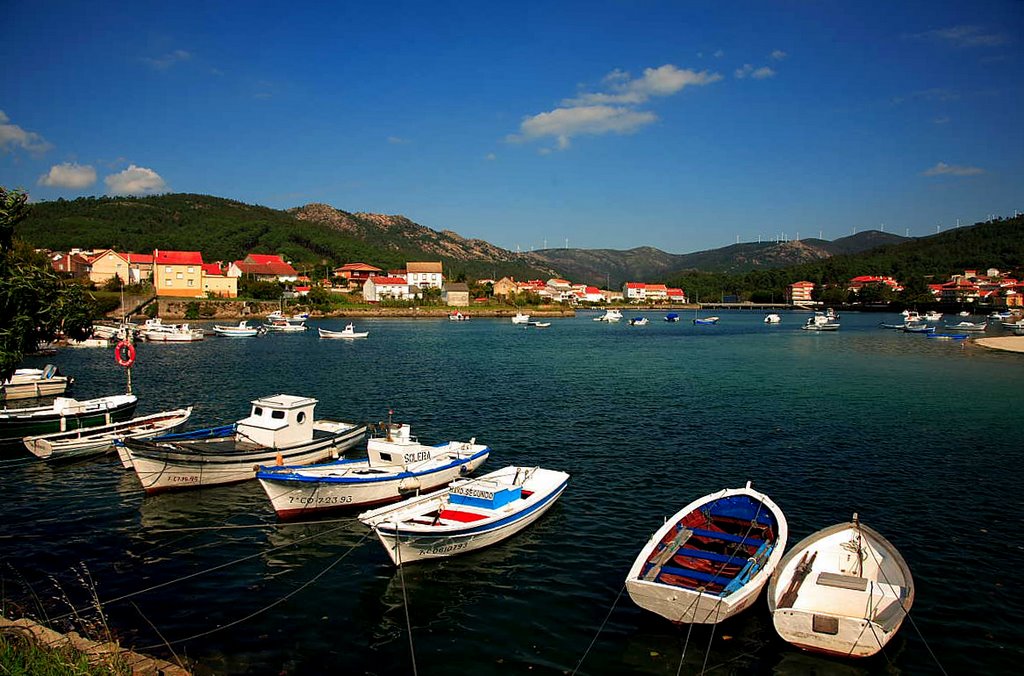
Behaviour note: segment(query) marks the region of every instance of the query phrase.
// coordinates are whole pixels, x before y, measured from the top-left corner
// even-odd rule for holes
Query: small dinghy
[[[0,383],[0,400],[5,401],[63,395],[66,390],[74,382],[73,378],[61,375],[58,368],[52,365],[47,365],[42,369],[36,369],[28,368],[16,370],[9,379]]]
[[[455,481],[448,489],[427,496],[411,498],[400,503],[360,514],[358,518],[375,532],[395,565],[471,552],[502,541],[530,525],[550,508],[566,488],[569,478],[568,473],[535,467],[509,466],[478,478]]]
[[[131,418],[137,405],[137,396],[126,394],[109,396],[86,400],[77,400],[72,398],[58,397],[49,405],[27,408],[5,408],[0,411],[0,445],[14,442],[19,443],[23,437],[70,431],[81,428],[105,425]]]
[[[767,496],[752,489],[749,481],[744,488],[722,490],[691,502],[666,521],[639,553],[626,579],[626,588],[636,604],[675,623],[717,624],[753,605],[783,555],[788,535],[787,521],[778,506]]]
[[[877,532],[861,523],[855,513],[852,522],[837,524],[814,533],[797,544],[779,563],[768,590],[768,601],[776,630],[782,638],[801,649],[846,657],[866,657],[878,653],[899,629],[914,600],[914,583],[908,566],[894,546]]]
[[[250,337],[255,336],[264,330],[260,327],[252,327],[248,325],[247,321],[241,320],[237,326],[223,325],[214,325],[213,330],[218,335],[228,337]]]
[[[193,408],[189,407],[135,418],[102,426],[81,428],[72,431],[26,437],[22,440],[26,448],[37,457],[44,460],[56,460],[102,454],[114,450],[114,440],[126,438],[139,439],[148,439],[161,435],[185,423],[191,414]]]
[[[664,321],[671,323],[675,323],[680,321],[680,317],[678,313],[669,313],[664,317]]]
[[[637,316],[629,319],[629,325],[634,326],[643,326],[648,324],[648,318],[641,316]]]

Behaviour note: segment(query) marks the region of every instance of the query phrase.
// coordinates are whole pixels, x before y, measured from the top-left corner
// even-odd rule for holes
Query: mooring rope
[[[401,559],[400,538],[399,524],[395,521],[396,552],[396,556],[403,598],[403,605],[407,628],[407,633],[409,642],[410,656],[412,663],[413,676],[417,676],[417,670],[409,609],[404,576],[404,570]]]
[[[602,632],[608,621],[618,602],[626,588],[624,582],[614,601],[597,631],[584,653],[571,673],[574,676],[580,668]]]
[[[317,581],[343,560],[363,542],[369,536],[372,531],[368,531],[361,539],[312,578],[287,594],[264,607],[236,620],[224,625],[186,637],[147,646],[137,649],[141,651],[151,650],[162,647],[168,647],[210,635],[241,624],[285,602]]]

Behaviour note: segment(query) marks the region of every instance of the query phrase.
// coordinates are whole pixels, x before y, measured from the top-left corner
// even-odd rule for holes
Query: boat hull
[[[281,464],[302,465],[323,461],[338,456],[361,441],[366,432],[365,426],[358,426],[344,431],[327,435],[285,448],[274,448],[236,444],[233,439],[164,444],[126,440],[124,444],[128,450],[131,464],[147,494],[171,490],[241,482],[255,478],[258,466],[274,464],[280,458]]]
[[[20,377],[16,374],[11,380],[0,385],[0,401],[10,401],[63,395],[71,383],[71,379],[65,376],[53,376],[47,379],[41,375],[37,378]]]
[[[667,520],[653,535],[637,557],[626,579],[626,588],[636,605],[676,623],[717,624],[752,606],[782,558],[788,535],[787,523],[780,509],[766,496],[750,488],[745,488],[724,490],[693,501]],[[729,556],[696,548],[683,548],[693,538],[714,541],[721,539],[715,525],[697,526],[692,521],[695,515],[700,519],[705,509],[709,515],[718,510],[723,518],[736,519],[728,513],[743,514],[753,508],[757,511],[747,518],[746,536],[720,540],[727,545],[731,542],[757,551],[736,550]],[[755,523],[769,526],[772,537],[763,541],[750,535]],[[674,567],[680,555],[690,568]],[[693,575],[693,581],[686,582],[686,575]],[[708,589],[713,585],[721,590]]]
[[[318,480],[273,475],[273,470],[260,472],[257,477],[271,502],[278,517],[284,519],[295,518],[333,510],[368,507],[396,502],[413,494],[424,494],[439,490],[455,479],[472,473],[486,461],[490,451],[486,449],[462,460],[457,460],[427,471],[396,471],[390,476],[376,479],[366,475],[336,478],[324,477]],[[370,467],[366,461],[342,464],[339,469],[353,466]]]
[[[126,420],[132,417],[137,404],[136,397],[127,397],[110,406],[99,403],[93,405],[86,401],[78,402],[82,405],[77,411],[61,414],[55,409],[48,411],[37,409],[4,409],[0,416],[0,445],[20,442],[25,437],[52,434],[105,425]]]
[[[913,602],[914,592],[913,580],[906,562],[892,544],[875,531],[862,524],[843,523],[816,532],[801,541],[781,561],[768,587],[768,601],[776,630],[784,640],[804,650],[847,657],[868,657],[878,653],[898,631]]]
[[[71,457],[78,458],[86,455],[106,453],[114,449],[114,439],[119,438],[148,439],[161,435],[185,423],[191,415],[192,408],[186,408],[145,416],[103,426],[79,429],[74,432],[23,438],[23,443],[30,452],[44,460]]]

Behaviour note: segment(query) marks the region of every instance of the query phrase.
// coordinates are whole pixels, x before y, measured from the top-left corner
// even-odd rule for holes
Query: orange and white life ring
[[[115,358],[118,364],[124,367],[130,367],[134,364],[136,357],[136,351],[134,345],[128,341],[122,340],[115,346]]]

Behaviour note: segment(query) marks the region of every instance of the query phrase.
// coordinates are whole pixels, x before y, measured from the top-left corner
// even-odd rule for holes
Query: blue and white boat
[[[568,473],[535,467],[509,466],[478,478],[455,481],[448,489],[426,496],[411,498],[400,503],[359,514],[358,519],[374,530],[393,563],[398,566],[416,561],[468,553],[500,542],[527,527],[551,508],[566,488],[569,478]]]
[[[678,313],[669,313],[664,317],[664,321],[672,323],[678,322],[680,321],[680,317]]]
[[[369,439],[366,458],[303,466],[261,466],[256,476],[270,500],[279,518],[294,518],[329,510],[371,506],[394,502],[409,496],[439,490],[458,478],[472,473],[487,459],[490,449],[472,439],[468,442],[453,441],[432,446],[418,443],[411,435],[409,425],[392,425],[386,426],[386,437]]]
[[[744,488],[723,490],[694,500],[668,519],[641,550],[626,578],[626,587],[634,603],[675,623],[719,623],[752,605],[782,559],[788,536],[788,524],[780,508],[767,496],[752,489],[749,481]]]
[[[641,316],[637,316],[629,319],[629,325],[634,326],[644,326],[648,324],[648,318]]]
[[[717,324],[720,318],[717,316],[711,316],[703,318],[698,317],[693,320],[693,325],[713,325]]]

